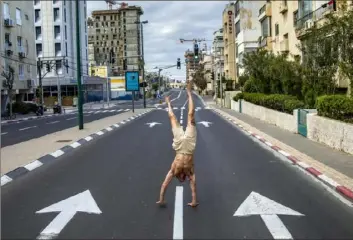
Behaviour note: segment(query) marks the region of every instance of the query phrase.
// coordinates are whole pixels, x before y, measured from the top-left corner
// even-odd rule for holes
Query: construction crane
[[[109,10],[112,10],[113,5],[120,5],[120,8],[126,8],[124,7],[128,6],[128,4],[124,2],[118,3],[114,0],[105,0],[105,1],[108,5]]]

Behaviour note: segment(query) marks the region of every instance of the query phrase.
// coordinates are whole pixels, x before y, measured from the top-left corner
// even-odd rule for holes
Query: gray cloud
[[[137,5],[142,7],[144,11],[141,19],[150,21],[144,26],[145,54],[146,67],[149,71],[156,66],[166,66],[176,64],[176,58],[184,59],[184,52],[188,49],[192,49],[192,44],[188,42],[181,44],[179,40],[181,38],[189,39],[196,38],[204,38],[208,40],[212,40],[214,31],[220,28],[222,24],[222,14],[224,7],[227,2],[221,1],[131,1],[127,1],[129,5]],[[107,9],[107,4],[103,1],[88,1],[88,13],[94,10]],[[183,65],[181,71],[174,68],[169,69],[164,71],[169,73],[178,79],[185,79],[185,68]],[[212,42],[208,41],[206,46],[210,49]]]

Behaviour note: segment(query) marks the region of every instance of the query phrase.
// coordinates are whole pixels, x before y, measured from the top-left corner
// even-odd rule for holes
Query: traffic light
[[[126,70],[127,70],[127,59],[124,59],[123,62],[123,69]]]
[[[50,72],[51,68],[50,67],[50,63],[48,61],[46,64],[46,68],[47,72]]]
[[[215,78],[215,73],[213,71],[211,74],[211,78],[214,82]]]
[[[198,57],[199,49],[198,45],[196,42],[194,45],[194,52],[195,58]]]
[[[179,59],[178,57],[177,62],[177,69],[181,69],[180,57]]]
[[[142,87],[147,87],[147,82],[143,82],[139,83],[139,86]]]

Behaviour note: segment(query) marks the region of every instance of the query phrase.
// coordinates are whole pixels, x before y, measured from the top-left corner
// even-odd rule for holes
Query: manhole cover
[[[71,142],[73,140],[59,140],[56,142]]]

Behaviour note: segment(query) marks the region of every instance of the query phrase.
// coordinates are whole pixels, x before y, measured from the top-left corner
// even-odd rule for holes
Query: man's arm
[[[192,84],[190,80],[187,86],[188,102],[188,123],[193,125],[197,125],[195,123],[194,113],[195,113],[194,107],[194,103],[193,101],[191,89],[192,85]]]

